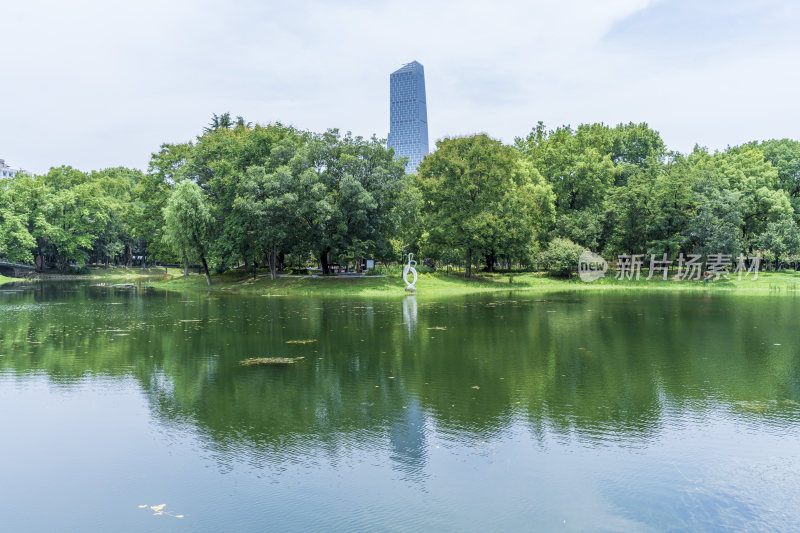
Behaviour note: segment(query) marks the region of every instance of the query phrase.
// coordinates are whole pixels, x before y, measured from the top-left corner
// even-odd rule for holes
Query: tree
[[[50,258],[61,271],[65,271],[71,262],[84,265],[89,259],[92,248],[98,237],[108,225],[112,208],[113,200],[103,189],[100,183],[81,171],[67,166],[52,168],[48,173],[37,178],[43,185],[45,194],[37,215],[36,230],[34,235],[37,239],[37,245],[43,255]]]
[[[246,121],[243,116],[239,115],[236,117],[235,126],[233,127],[240,128],[244,128],[248,129],[252,127],[252,122]]]
[[[199,258],[204,269],[207,283],[211,284],[210,274],[206,257],[209,246],[209,233],[213,220],[203,193],[199,186],[195,183],[187,180],[177,184],[169,198],[164,209],[165,230],[164,235],[165,241],[182,257],[184,265],[184,273],[187,274],[189,260]]]
[[[689,170],[690,164],[682,157],[677,157],[667,165],[649,165],[630,176],[625,186],[614,187],[607,196],[604,206],[608,236],[603,254],[611,257],[623,253],[667,254],[674,257],[687,246],[687,225],[697,211],[697,200],[692,188],[695,179]]]
[[[548,188],[530,166],[524,165],[514,149],[484,135],[476,135],[471,137],[447,139],[437,142],[437,150],[425,158],[418,169],[417,181],[422,197],[423,224],[426,229],[425,239],[433,255],[452,250],[461,254],[465,262],[467,278],[472,275],[472,266],[478,259],[504,252],[518,256],[527,251],[534,240],[537,215],[547,218],[552,212],[552,197]]]
[[[713,154],[697,148],[688,159],[701,216],[696,220],[708,230],[704,232],[708,235],[720,235],[725,227],[730,234],[723,243],[717,239],[717,244],[735,252],[754,250],[756,237],[765,231],[767,224],[787,219],[794,219],[794,212],[786,192],[779,188],[778,173],[771,163],[765,161],[763,153],[753,148],[746,147]],[[741,219],[736,230],[731,226],[737,219]],[[738,248],[733,250],[734,240],[738,241]],[[712,253],[722,253],[722,250],[711,249]],[[718,213],[719,218],[711,213]]]
[[[181,260],[163,236],[166,226],[164,219],[164,209],[175,184],[184,179],[184,170],[194,147],[191,142],[181,144],[162,144],[159,151],[152,154],[147,173],[143,175],[132,193],[139,207],[133,213],[133,233],[147,239],[146,250],[149,255],[160,260],[167,261]]]
[[[210,237],[212,244],[210,252],[218,269],[244,264],[246,268],[259,252],[254,235],[256,230],[242,212],[235,207],[236,198],[241,194],[240,187],[250,168],[261,167],[271,172],[286,162],[295,145],[303,144],[305,137],[293,128],[276,123],[265,126],[257,125],[253,128],[218,129],[197,138],[179,172],[182,179],[190,179],[198,184],[207,195],[212,215],[216,222],[211,231]]]
[[[573,271],[577,268],[581,254],[586,250],[582,247],[566,239],[555,238],[549,244],[546,250],[541,254],[540,261],[552,276],[561,277],[569,277]]]
[[[142,171],[121,167],[117,167],[90,173],[89,179],[100,187],[107,199],[108,211],[108,220],[105,227],[101,228],[96,240],[92,246],[92,255],[97,262],[121,259],[124,264],[130,266],[136,251],[144,257],[146,253],[146,248],[142,234],[136,235],[136,220],[141,217],[139,212],[143,209],[143,205],[135,195],[135,191],[143,176]]]
[[[800,142],[788,139],[780,139],[761,142],[752,142],[731,150],[738,151],[750,148],[759,150],[767,161],[776,169],[778,177],[778,187],[787,192],[792,201],[795,211],[800,213],[800,175]]]
[[[231,118],[230,112],[225,112],[218,116],[215,112],[212,116],[212,119],[208,126],[203,129],[204,133],[211,133],[217,130],[224,129],[230,129],[233,125]]]
[[[779,269],[782,263],[790,262],[790,258],[800,253],[800,229],[794,221],[790,220],[783,220],[779,222],[771,222],[767,224],[765,231],[756,238],[756,245],[758,249],[772,252],[775,257],[775,270]]]
[[[602,124],[584,124],[575,129],[565,126],[549,132],[541,122],[524,138],[516,138],[515,145],[552,187],[555,193],[556,222],[552,236],[566,238],[593,249],[604,249],[608,236],[606,201],[616,188],[625,187],[631,177],[661,166],[668,155],[659,134],[644,124],[620,124],[613,128]]]
[[[269,172],[263,167],[252,167],[248,172],[240,187],[240,192],[234,203],[234,212],[240,213],[245,225],[253,231],[252,239],[258,248],[265,250],[272,280],[276,279],[277,275],[278,252],[292,249],[293,228],[297,227],[297,209],[298,198],[294,180],[289,167],[283,165],[274,172]]]
[[[307,246],[315,250],[324,273],[328,272],[329,258],[341,261],[372,256],[382,260],[392,257],[391,238],[398,233],[400,204],[404,179],[404,167],[384,145],[383,141],[373,137],[368,140],[348,133],[343,136],[334,129],[324,133],[309,136],[307,145],[292,158],[292,173],[297,176],[298,228]]]
[[[36,241],[27,229],[27,219],[25,215],[24,206],[15,203],[9,191],[0,186],[0,257],[12,262],[33,262],[33,257],[31,250],[35,247]]]

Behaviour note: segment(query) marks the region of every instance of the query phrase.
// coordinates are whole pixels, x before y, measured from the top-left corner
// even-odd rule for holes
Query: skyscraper
[[[397,157],[407,157],[406,173],[414,173],[425,155],[429,154],[426,98],[424,72],[424,67],[418,61],[412,61],[390,74],[390,131],[388,137],[388,147],[393,148]]]

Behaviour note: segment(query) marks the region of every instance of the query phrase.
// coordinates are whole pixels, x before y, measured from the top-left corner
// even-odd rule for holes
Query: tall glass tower
[[[388,147],[393,148],[397,157],[407,157],[406,173],[415,173],[422,159],[429,153],[426,98],[424,72],[424,66],[416,61],[412,61],[390,74],[390,131],[388,137]]]

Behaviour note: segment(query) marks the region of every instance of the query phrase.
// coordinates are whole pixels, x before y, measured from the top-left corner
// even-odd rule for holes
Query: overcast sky
[[[314,131],[334,127],[361,135],[387,137],[389,73],[414,58],[425,66],[431,144],[445,136],[484,132],[508,142],[527,133],[541,119],[549,128],[568,123],[645,121],[660,132],[670,148],[686,152],[697,143],[717,150],[754,139],[800,137],[800,36],[800,3],[793,0],[656,0],[380,1],[272,2],[268,1],[138,0],[130,3],[105,0],[37,1],[0,0],[0,156],[13,166],[40,172],[64,163],[86,170],[122,165],[143,168],[161,143],[193,140],[214,113],[230,112],[260,123],[279,121]]]

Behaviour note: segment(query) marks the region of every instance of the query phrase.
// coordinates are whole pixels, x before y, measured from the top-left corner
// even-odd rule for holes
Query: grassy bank
[[[701,281],[644,280],[617,280],[612,277],[586,284],[576,277],[568,279],[554,279],[538,273],[515,274],[511,279],[508,274],[481,274],[471,279],[442,273],[420,275],[416,295],[451,295],[499,291],[541,291],[564,290],[596,291],[609,290],[658,291],[710,291],[759,293],[763,294],[800,292],[800,274],[793,272],[761,272],[758,280],[733,278],[705,283]],[[256,281],[242,273],[228,273],[212,277],[212,285],[208,287],[203,276],[194,275],[175,277],[167,281],[155,281],[148,284],[153,287],[171,290],[203,290],[279,296],[290,295],[369,296],[398,296],[409,294],[404,290],[405,286],[400,276],[347,278],[341,277],[312,278],[304,277],[284,277],[273,281],[266,277],[259,277]]]
[[[110,268],[108,269],[92,269],[88,274],[81,274],[73,273],[63,274],[48,271],[33,278],[25,278],[24,281],[41,280],[96,280],[106,282],[131,282],[152,280],[165,277],[165,273],[164,268],[150,268],[146,269],[136,268]],[[0,285],[6,283],[23,281],[23,278],[11,278],[0,275]],[[183,272],[182,269],[169,268],[169,277],[182,276]]]
[[[125,268],[93,269],[87,274],[78,275],[78,277],[87,279],[108,280],[133,280],[152,279],[160,277],[165,278],[165,271],[163,267],[158,267],[154,268]],[[177,268],[169,268],[169,277],[178,276],[182,276],[184,270]]]

